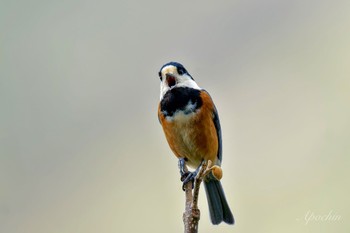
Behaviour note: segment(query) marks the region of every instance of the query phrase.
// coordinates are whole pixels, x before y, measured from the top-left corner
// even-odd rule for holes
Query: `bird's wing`
[[[214,104],[214,108],[213,115],[214,115],[213,120],[216,130],[218,139],[218,151],[217,156],[219,161],[221,162],[222,160],[222,141],[221,128],[218,113],[216,108]]]
[[[213,103],[214,108],[213,109],[213,122],[215,126],[218,140],[218,149],[217,156],[219,161],[221,162],[222,160],[222,141],[221,128],[218,113],[216,108],[214,104]],[[204,91],[210,96],[208,92],[204,90],[202,91]]]

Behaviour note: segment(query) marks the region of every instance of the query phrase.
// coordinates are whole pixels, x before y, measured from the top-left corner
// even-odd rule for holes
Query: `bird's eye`
[[[158,74],[160,79],[162,82],[162,75],[160,71],[159,72]]]
[[[178,67],[177,70],[179,75],[183,75],[185,72],[184,68],[180,67]]]

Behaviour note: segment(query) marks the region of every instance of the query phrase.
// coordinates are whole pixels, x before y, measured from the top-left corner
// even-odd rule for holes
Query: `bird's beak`
[[[166,76],[166,82],[169,87],[170,88],[176,85],[176,78],[173,74],[167,73]]]

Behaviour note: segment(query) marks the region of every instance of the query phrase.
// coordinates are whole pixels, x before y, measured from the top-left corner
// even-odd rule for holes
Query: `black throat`
[[[200,90],[195,89],[187,87],[175,87],[166,92],[160,104],[161,104],[161,112],[166,116],[173,116],[175,112],[180,111],[184,111],[185,115],[193,112],[202,106],[202,100],[200,96]],[[189,109],[186,107],[190,104],[195,105],[195,109]]]

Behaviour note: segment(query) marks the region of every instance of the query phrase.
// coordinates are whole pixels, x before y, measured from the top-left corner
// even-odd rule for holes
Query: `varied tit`
[[[161,124],[170,148],[179,160],[179,165],[184,184],[194,179],[198,172],[203,161],[211,160],[217,169],[207,175],[204,180],[204,184],[209,207],[210,217],[213,224],[218,224],[223,221],[229,224],[234,224],[234,219],[226,199],[220,180],[222,175],[221,165],[222,159],[222,143],[220,122],[216,108],[208,92],[198,86],[184,66],[176,62],[169,62],[161,67],[159,73],[160,83],[160,102],[158,108],[158,117]],[[184,168],[185,164],[196,170],[193,172],[185,173]]]

